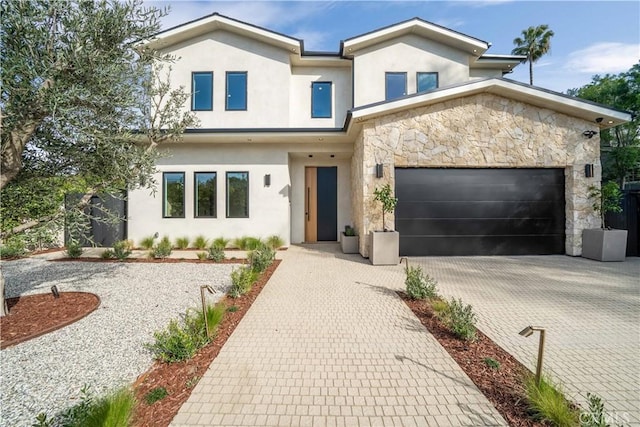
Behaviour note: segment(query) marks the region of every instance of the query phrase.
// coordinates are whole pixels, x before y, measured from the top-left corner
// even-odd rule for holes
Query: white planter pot
[[[346,254],[352,254],[359,253],[359,236],[346,236],[343,231],[341,234],[341,244],[342,252]]]
[[[373,265],[397,265],[399,262],[399,233],[396,231],[370,231],[369,257],[370,261]]]
[[[626,254],[627,230],[622,230],[588,229],[583,230],[582,249],[582,257],[602,261],[624,261]]]

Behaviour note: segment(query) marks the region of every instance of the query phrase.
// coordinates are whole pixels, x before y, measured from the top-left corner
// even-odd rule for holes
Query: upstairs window
[[[184,218],[185,214],[184,208],[185,192],[185,174],[182,172],[163,172],[163,218]]]
[[[211,111],[213,108],[213,72],[192,72],[192,87],[191,91],[192,95],[192,102],[191,109],[195,111]]]
[[[226,195],[227,209],[226,214],[227,218],[249,218],[249,172],[226,172]]]
[[[386,82],[385,89],[385,100],[390,100],[404,96],[407,94],[407,72],[386,72],[385,75]]]
[[[226,72],[226,110],[247,110],[247,72]]]
[[[195,217],[216,217],[216,197],[217,193],[216,189],[217,183],[217,176],[216,172],[197,172],[194,174],[195,188]]]
[[[417,91],[418,93],[427,91],[435,89],[438,87],[438,72],[417,72]]]
[[[312,118],[331,118],[332,112],[332,82],[312,82]]]

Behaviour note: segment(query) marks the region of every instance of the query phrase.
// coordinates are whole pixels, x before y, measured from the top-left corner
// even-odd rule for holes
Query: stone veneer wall
[[[599,221],[587,196],[589,186],[599,184],[601,175],[599,141],[598,135],[590,139],[582,135],[585,130],[598,130],[594,123],[491,94],[479,94],[371,119],[363,123],[363,130],[355,142],[352,160],[352,211],[355,226],[360,236],[360,254],[368,256],[368,231],[382,229],[381,209],[379,203],[373,200],[373,190],[387,182],[394,188],[394,167],[429,167],[564,168],[566,199],[566,254],[576,256],[581,254],[582,229],[599,227]],[[595,165],[595,177],[585,179],[584,166],[587,162]],[[378,162],[384,164],[384,179],[375,178],[375,166]],[[395,222],[393,215],[387,215],[387,226]]]

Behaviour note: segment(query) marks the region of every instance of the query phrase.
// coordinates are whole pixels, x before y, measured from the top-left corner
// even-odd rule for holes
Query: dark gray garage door
[[[434,255],[500,255],[561,254],[565,252],[564,169],[460,169],[396,168],[395,173],[398,203],[395,214],[397,230],[400,234],[400,254],[411,256]]]

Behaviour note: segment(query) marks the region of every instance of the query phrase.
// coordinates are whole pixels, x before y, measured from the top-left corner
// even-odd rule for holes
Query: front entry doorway
[[[310,243],[321,241],[337,241],[337,167],[305,167],[305,242]]]

